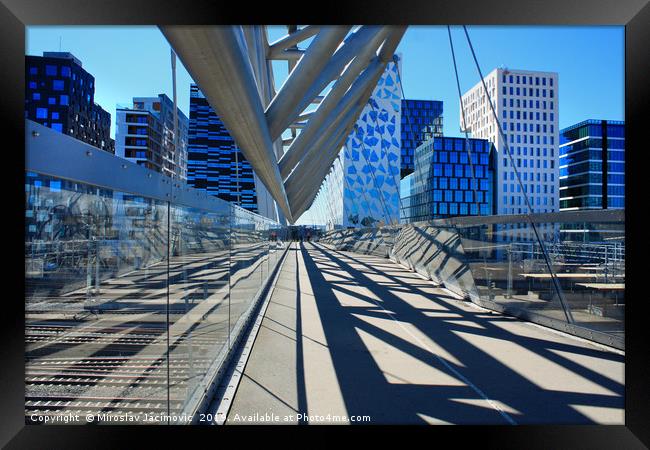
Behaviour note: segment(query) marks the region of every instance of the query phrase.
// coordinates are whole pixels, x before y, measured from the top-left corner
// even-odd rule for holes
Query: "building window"
[[[52,105],[56,105],[56,97],[49,97],[48,100],[48,104]]]
[[[53,80],[53,90],[58,91],[63,91],[64,89],[64,84],[63,80]]]
[[[35,91],[32,95],[32,99],[35,100],[40,100],[40,93],[36,92]]]
[[[36,89],[37,87],[37,83],[33,81],[30,81],[29,84],[29,88],[32,89]]]
[[[61,69],[61,76],[66,77],[70,77],[71,73],[71,71],[70,67],[66,66],[62,66]]]
[[[60,123],[52,123],[51,126],[51,128],[61,133],[63,132],[62,124]]]
[[[38,68],[36,67],[30,67],[30,75],[37,75],[38,73]]]
[[[57,66],[53,65],[46,65],[46,75],[49,76],[56,76],[57,74]]]
[[[61,95],[60,98],[60,105],[68,105],[69,103],[69,99],[68,95]]]
[[[47,108],[37,108],[36,111],[36,117],[39,118],[46,119],[48,116],[48,112]]]

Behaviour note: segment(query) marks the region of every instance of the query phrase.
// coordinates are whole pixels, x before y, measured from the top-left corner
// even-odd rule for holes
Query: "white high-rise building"
[[[523,192],[528,195],[533,212],[539,213],[559,211],[559,140],[558,117],[559,103],[558,74],[554,72],[542,72],[496,68],[485,77],[485,82],[497,116],[502,125],[512,157],[510,161],[482,83],[478,83],[462,96],[462,101],[467,121],[467,126],[463,123],[462,108],[460,114],[461,131],[468,130],[472,137],[488,139],[495,145],[497,151],[495,168],[496,214],[520,214],[528,212]],[[517,181],[513,163],[521,178],[523,190]]]
[[[133,97],[133,107],[117,107],[116,112],[115,154],[132,162],[162,173],[170,177],[179,179],[183,181],[187,180],[187,145],[189,120],[181,110],[177,108],[178,126],[178,139],[174,139],[174,105],[172,100],[163,93],[156,97]]]

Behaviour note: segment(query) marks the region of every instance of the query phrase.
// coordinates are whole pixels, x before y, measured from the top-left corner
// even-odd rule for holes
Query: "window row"
[[[549,181],[554,182],[554,173],[547,174],[547,172],[541,173],[530,173],[526,171],[523,171],[519,173],[522,180],[525,181],[532,181],[543,182],[545,183]],[[508,180],[512,181],[516,179],[514,171],[503,172],[503,180],[506,181]]]
[[[542,136],[538,135],[534,136],[530,136],[527,134],[510,134],[505,137],[509,136],[509,144],[521,144],[554,145],[555,141],[554,136],[550,136],[544,135]]]
[[[510,87],[507,90],[506,86],[503,86],[502,91],[502,95],[511,95],[524,96],[528,95],[530,97],[540,97],[540,89],[538,88],[536,89],[530,88],[526,92],[526,88],[522,88],[516,87],[517,88]],[[554,98],[554,90],[549,88],[548,93],[548,98]],[[541,97],[546,98],[547,96],[547,89],[541,89]]]
[[[545,100],[541,101],[539,100],[515,99],[511,98],[509,99],[503,98],[502,105],[505,109],[507,107],[516,108],[543,109],[547,109],[547,101]],[[548,105],[550,110],[554,110],[554,102],[549,100]]]
[[[537,184],[523,184],[523,192],[528,193],[535,194],[533,193],[542,194],[549,194],[549,190],[552,195],[554,192],[554,185],[550,185],[544,184],[543,185]],[[508,184],[503,182],[503,192],[506,193],[508,192],[513,193],[521,193],[521,185],[512,183]]]
[[[548,121],[546,120],[553,122],[555,118],[554,112],[547,115],[546,111],[541,113],[539,111],[534,113],[534,116],[532,111],[523,111],[505,110],[505,108],[502,112],[502,119],[508,119],[527,120]],[[531,129],[534,124],[530,124]]]
[[[548,81],[548,86],[553,86],[553,82],[554,82],[552,77],[546,77],[519,75],[510,75],[502,74],[502,82],[505,83],[509,82],[510,84],[514,84],[533,85],[533,77],[536,86],[540,86],[540,81],[542,86],[546,86]]]
[[[423,180],[415,181],[413,187],[413,191],[421,192],[432,189],[448,189],[455,190],[459,189],[464,190],[468,189],[486,191],[489,189],[489,184],[487,179],[478,180],[474,178],[458,178],[439,177],[435,178],[430,178]]]
[[[555,160],[537,159],[538,160],[517,158],[516,161],[516,165],[518,168],[523,166],[525,168],[532,168],[555,169]],[[508,167],[509,163],[508,162],[509,158],[505,157],[503,159],[503,167]]]
[[[532,133],[548,133],[546,132],[554,133],[555,131],[554,124],[550,124],[548,127],[546,124],[536,124],[524,122],[503,122],[503,131],[512,131]],[[553,116],[551,113],[551,121],[554,121]]]
[[[474,166],[474,176],[472,173],[472,166],[468,164],[467,165],[455,164],[441,164],[433,163],[433,176],[438,177],[442,176],[449,177],[456,177],[460,178],[464,177],[471,178],[486,178],[488,175],[488,170],[484,166],[478,165]]]
[[[531,206],[536,204],[538,206],[543,205],[547,206],[548,205],[555,206],[555,197],[533,197],[529,199]],[[526,205],[525,199],[521,196],[511,196],[503,195],[503,205]]]

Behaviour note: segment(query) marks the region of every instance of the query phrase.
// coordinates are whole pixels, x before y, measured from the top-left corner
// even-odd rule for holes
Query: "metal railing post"
[[[607,268],[609,263],[608,256],[607,245],[605,245],[605,270],[602,271],[605,273],[605,283],[607,283]]]
[[[100,257],[99,253],[100,251],[100,247],[99,240],[95,240],[95,257],[96,261],[95,268],[95,296],[99,296],[100,292]]]
[[[511,298],[512,296],[512,287],[513,282],[512,273],[512,243],[510,243],[508,250],[507,248],[508,256],[508,270],[507,287],[506,298]]]
[[[92,247],[90,235],[90,228],[88,228],[87,252],[86,275],[86,286],[87,300],[92,296],[92,278],[91,257]]]

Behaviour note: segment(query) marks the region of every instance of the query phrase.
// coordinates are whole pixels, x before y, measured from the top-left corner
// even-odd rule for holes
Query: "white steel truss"
[[[232,136],[243,153],[290,223],[294,223],[311,205],[320,187],[385,68],[390,61],[406,29],[402,26],[361,26],[353,30],[350,26],[289,26],[287,36],[269,44],[265,26],[160,26],[162,32]],[[272,60],[286,60],[289,68],[288,77],[276,92],[271,64]],[[300,49],[297,44],[312,39],[306,48]]]

